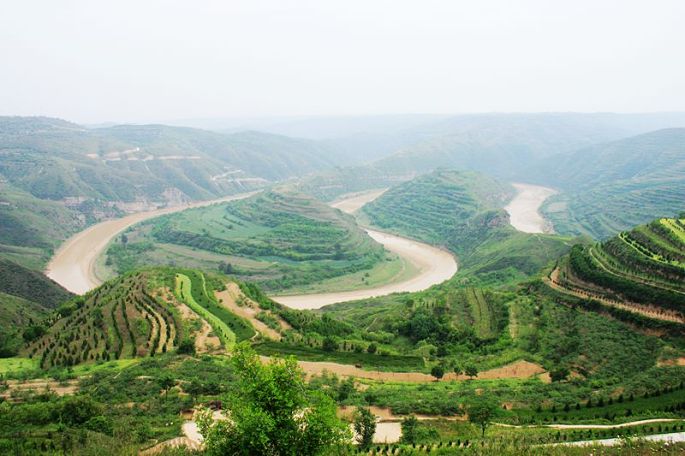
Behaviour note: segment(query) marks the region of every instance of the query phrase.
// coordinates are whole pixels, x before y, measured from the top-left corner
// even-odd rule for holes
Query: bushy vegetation
[[[72,294],[42,274],[21,266],[11,261],[0,259],[0,358],[17,355],[24,342],[34,340],[45,332],[45,328],[42,324],[42,319],[46,317],[50,311],[73,296]]]

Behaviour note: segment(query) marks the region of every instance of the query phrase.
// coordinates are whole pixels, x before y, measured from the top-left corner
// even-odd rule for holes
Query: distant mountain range
[[[273,132],[245,131],[227,133],[164,125],[123,125],[89,128],[59,119],[40,117],[0,117],[0,257],[10,258],[30,268],[40,267],[64,238],[93,222],[131,212],[263,188],[290,179],[300,190],[327,201],[347,192],[392,186],[441,167],[478,171],[506,181],[537,182],[563,190],[543,208],[560,233],[603,237],[658,216],[669,216],[683,209],[683,130],[675,128],[653,133],[646,133],[664,127],[685,127],[685,114],[613,114],[543,113],[535,114],[475,114],[451,116],[381,116],[296,119],[261,126]],[[309,138],[285,137],[273,131],[300,134]],[[596,208],[601,196],[604,207]]]
[[[440,167],[479,171],[501,178],[525,181],[530,176],[529,169],[535,161],[552,156],[572,153],[583,148],[667,127],[685,127],[685,114],[626,114],[538,113],[528,114],[478,114],[456,116],[438,121],[414,130],[413,135],[424,139],[374,163],[380,169],[397,173],[418,172],[427,172]]]

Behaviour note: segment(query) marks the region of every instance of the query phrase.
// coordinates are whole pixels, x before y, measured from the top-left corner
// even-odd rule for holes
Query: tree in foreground
[[[236,388],[227,401],[228,419],[214,421],[209,411],[203,412],[198,420],[200,432],[205,437],[206,455],[253,455],[257,454],[279,456],[302,455],[306,456],[328,454],[337,446],[348,444],[350,437],[349,428],[337,418],[335,403],[322,393],[307,391],[303,372],[292,357],[285,360],[276,360],[264,365],[247,343],[237,345],[232,358],[238,378]]]
[[[482,436],[483,438],[487,427],[497,415],[499,408],[493,401],[485,398],[477,398],[467,406],[467,413],[469,421],[470,422],[480,427],[482,432]]]
[[[366,450],[371,447],[376,428],[376,422],[375,417],[368,408],[362,408],[364,407],[358,409],[355,415],[354,428],[356,435],[356,440],[362,450]]]

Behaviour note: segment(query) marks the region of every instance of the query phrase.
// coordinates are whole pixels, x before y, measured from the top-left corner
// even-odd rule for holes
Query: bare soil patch
[[[354,366],[330,362],[320,362],[298,361],[299,365],[305,372],[308,377],[322,374],[326,372],[333,373],[341,377],[352,377],[375,380],[395,382],[418,383],[433,382],[437,380],[429,374],[414,372],[394,372],[368,371]],[[520,360],[503,366],[481,372],[474,378],[481,379],[528,378],[538,376],[543,382],[548,382],[549,378],[544,368],[537,364],[524,360]],[[463,374],[458,376],[453,373],[448,373],[439,381],[465,381],[471,379]],[[266,361],[269,357],[261,357]]]
[[[221,292],[216,292],[216,296],[221,304],[235,314],[249,321],[255,329],[265,337],[277,341],[281,341],[281,334],[255,317],[262,311],[256,303],[244,295],[236,283],[231,282],[226,285],[226,290]],[[276,315],[270,314],[277,318],[282,329],[288,329],[291,327]]]

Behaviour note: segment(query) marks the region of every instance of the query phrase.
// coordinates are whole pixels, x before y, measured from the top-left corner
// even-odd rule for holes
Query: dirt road
[[[513,186],[517,189],[517,194],[511,202],[504,209],[510,214],[510,222],[513,227],[522,232],[531,233],[548,233],[552,232],[552,226],[542,216],[539,212],[539,208],[546,199],[556,193],[555,190],[545,187],[521,183],[514,183]]]
[[[82,294],[100,285],[102,281],[94,274],[94,266],[98,257],[114,237],[127,228],[142,221],[162,215],[180,211],[191,208],[207,206],[211,204],[242,199],[253,195],[258,192],[252,192],[225,197],[214,200],[191,203],[191,204],[132,214],[119,219],[109,220],[92,226],[83,231],[76,234],[62,244],[49,263],[46,270],[46,275],[54,280],[68,290],[78,294]]]

